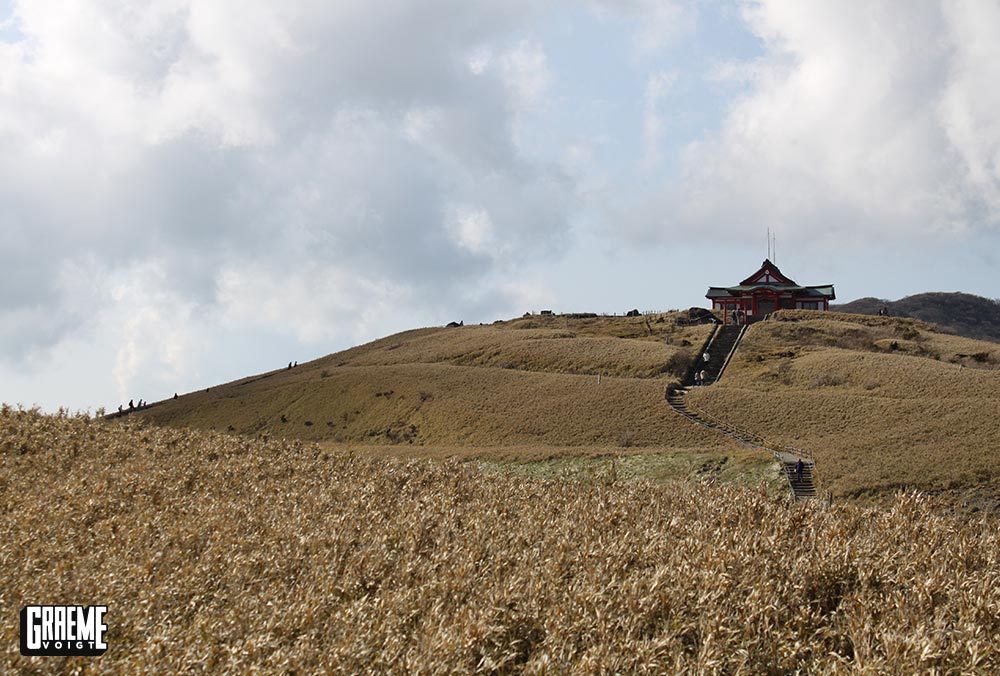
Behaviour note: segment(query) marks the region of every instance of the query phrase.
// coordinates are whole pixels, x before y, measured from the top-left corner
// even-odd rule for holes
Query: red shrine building
[[[710,287],[705,297],[711,300],[713,311],[723,311],[724,322],[737,310],[742,310],[747,318],[759,317],[778,309],[792,309],[829,310],[829,302],[835,299],[833,284],[818,286],[802,286],[785,276],[770,260],[765,259],[760,269],[736,286],[726,287]]]

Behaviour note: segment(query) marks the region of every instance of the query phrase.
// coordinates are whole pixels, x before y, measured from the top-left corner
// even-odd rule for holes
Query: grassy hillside
[[[1000,469],[995,465],[1000,438],[1000,345],[933,332],[930,326],[916,320],[829,313],[782,311],[772,321],[754,324],[720,384],[690,394],[690,403],[696,408],[762,434],[767,438],[814,451],[820,467],[822,487],[840,495],[883,494],[905,486],[930,491],[972,491],[983,505],[992,509],[1000,497],[995,488]]]
[[[213,388],[159,404],[140,416],[161,424],[321,442],[332,448],[347,446],[382,454],[542,462],[527,473],[592,471],[593,462],[578,467],[573,458],[639,454],[656,455],[636,465],[656,477],[689,476],[714,456],[730,463],[713,474],[731,479],[737,466],[755,479],[767,474],[768,454],[741,454],[734,442],[673,413],[664,402],[664,389],[689,362],[709,333],[710,326],[686,326],[681,313],[650,318],[601,318],[531,317],[485,326],[409,331],[302,365]],[[930,492],[948,491],[959,501],[990,509],[1000,502],[1000,472],[993,463],[1000,438],[1000,345],[938,332],[933,325],[915,319],[784,310],[753,326],[720,384],[690,394],[691,406],[782,443],[808,449],[817,455],[819,489],[842,496],[884,496],[906,486]]]
[[[933,292],[909,296],[896,301],[890,301],[873,298],[864,298],[832,308],[843,313],[877,314],[880,309],[887,308],[892,316],[915,318],[938,326],[962,336],[985,340],[1000,341],[1000,301],[993,300],[970,294]]]
[[[331,368],[325,377],[321,370],[304,368],[290,376],[258,381],[243,387],[218,388],[191,396],[182,406],[169,403],[150,412],[149,418],[161,423],[252,433],[264,432],[307,440],[383,444],[503,446],[538,444],[549,446],[695,446],[715,443],[711,433],[666,417],[662,405],[664,386],[661,381],[634,379],[584,377],[561,374],[419,363],[399,365]]]
[[[0,409],[0,559],[6,563],[0,582],[0,671],[7,673],[405,673],[409,674],[806,673],[996,673],[999,669],[1000,537],[994,523],[955,519],[934,511],[926,499],[902,496],[880,511],[843,505],[789,504],[762,491],[695,482],[665,487],[645,483],[558,481],[484,474],[465,464],[387,459],[327,451],[318,445],[141,425],[134,417],[118,423],[17,412]],[[25,603],[107,603],[108,650],[102,658],[22,658],[17,651],[17,611]]]
[[[420,447],[545,447],[550,454],[561,448],[720,448],[719,439],[712,433],[665,414],[662,404],[665,385],[678,377],[709,333],[710,326],[682,326],[684,314],[678,313],[653,317],[572,319],[561,317],[532,317],[484,326],[408,331],[286,370],[242,380],[158,404],[142,415],[157,423],[253,434],[266,434],[342,444],[401,445]]]

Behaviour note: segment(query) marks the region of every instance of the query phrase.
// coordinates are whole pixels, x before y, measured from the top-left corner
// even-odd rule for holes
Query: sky
[[[136,399],[155,400],[314,358],[408,328],[509,318],[537,310],[610,312],[704,307],[707,286],[733,284],[755,271],[767,254],[766,230],[776,233],[775,263],[799,284],[834,284],[841,303],[865,296],[893,299],[926,291],[962,291],[996,298],[1000,265],[1000,3],[984,0],[420,0],[282,0],[0,0],[0,402],[91,411]]]

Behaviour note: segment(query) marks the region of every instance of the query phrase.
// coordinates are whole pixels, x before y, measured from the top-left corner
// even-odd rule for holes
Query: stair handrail
[[[735,353],[738,347],[748,330],[750,326],[749,324],[744,324],[733,345],[726,357],[721,368],[715,378],[714,382],[718,382],[721,378]]]
[[[720,331],[721,323],[716,319],[711,330],[709,335],[704,342],[700,350],[690,364],[687,369],[681,381],[680,386],[683,387],[689,382],[693,380],[694,372],[700,364],[701,355],[708,351]]]
[[[754,433],[704,412],[703,410],[699,410],[696,415],[709,421],[743,438],[750,443],[770,451],[777,457],[782,452],[801,457],[815,462],[812,452],[804,449],[769,440],[761,435]]]
[[[664,396],[675,411],[697,422],[714,424],[719,432],[729,435],[744,445],[756,447],[769,452],[782,466],[782,472],[793,496],[798,497],[786,461],[781,453],[785,453],[805,459],[815,468],[815,462],[810,452],[794,447],[776,443],[770,443],[760,435],[753,433],[701,411],[695,411],[688,409],[685,402],[683,411],[671,400],[671,396],[687,394],[686,388],[668,385]],[[815,483],[812,484],[815,492]]]
[[[771,451],[777,456],[777,452],[783,452],[798,456],[815,462],[812,452],[778,442],[770,442],[763,436],[753,433],[703,412],[697,414],[739,436],[746,438],[756,445]],[[752,324],[744,324],[739,334],[733,344],[718,374],[713,382],[718,382],[721,378],[742,341]],[[717,333],[714,329],[702,353],[708,350]],[[761,321],[770,321],[772,313],[767,313]]]
[[[790,492],[791,490],[793,502],[797,496],[795,491],[795,487],[793,483],[791,475],[787,467],[785,466],[780,457],[775,454],[776,459],[780,462],[782,462],[782,474],[785,476]]]
[[[697,415],[708,420],[713,423],[720,426],[734,434],[744,438],[744,440],[763,448],[767,448],[766,441],[763,437],[759,435],[717,418],[702,411],[698,411]]]
[[[788,454],[810,462],[815,468],[815,460],[811,451],[775,442],[770,442],[764,437],[717,418],[705,412],[689,410],[685,402],[683,411],[670,400],[673,395],[687,393],[687,383],[692,379],[694,371],[700,364],[697,358],[689,366],[680,385],[668,384],[665,391],[665,398],[674,410],[696,421],[700,419],[714,424],[720,431],[729,435],[745,445],[757,447],[770,452],[774,458],[782,464],[782,470],[793,496],[798,497],[782,453]],[[747,323],[743,326],[713,382],[719,381],[745,335],[752,324]],[[709,351],[720,331],[722,324],[716,321],[700,352],[699,357]],[[761,320],[768,321],[773,313],[767,313]]]
[[[815,463],[814,457],[811,451],[788,445],[779,445],[782,450],[791,454],[799,456],[805,459],[811,460]]]

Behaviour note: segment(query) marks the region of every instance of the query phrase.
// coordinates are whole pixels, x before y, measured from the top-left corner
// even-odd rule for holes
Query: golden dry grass
[[[1000,668],[1000,535],[993,524],[952,519],[934,511],[925,498],[899,497],[886,509],[790,504],[760,491],[697,483],[659,487],[641,483],[585,483],[483,475],[467,465],[354,456],[295,441],[259,441],[244,437],[4,410],[0,414],[0,525],[2,670],[11,673],[374,673],[451,674],[634,673],[996,673]],[[108,603],[109,651],[101,658],[21,658],[17,652],[17,611],[25,603]]]
[[[348,353],[338,358],[337,365],[385,365],[419,363],[446,363],[461,366],[490,367],[556,373],[648,378],[662,375],[666,364],[677,351],[677,347],[650,340],[586,336],[578,336],[566,331],[552,330],[513,330],[493,327],[463,327],[462,329],[427,335],[418,339],[396,343],[383,350],[371,350],[355,355]]]
[[[674,377],[667,372],[681,350],[692,354],[708,335],[710,326],[679,326],[677,313],[650,317],[571,319],[560,317],[532,317],[486,326],[408,331],[289,369],[282,369],[160,403],[140,415],[160,424],[352,444],[487,447],[533,446],[556,449],[586,447],[733,448],[713,434],[670,415],[662,404],[664,388]]]
[[[289,372],[288,378],[260,380],[243,386],[190,395],[186,401],[167,402],[149,411],[148,418],[158,423],[255,434],[262,433],[319,441],[436,446],[625,446],[687,447],[717,445],[717,435],[673,417],[663,403],[664,382],[648,379],[597,378],[502,369],[461,367],[436,364],[405,364],[393,366],[340,367],[324,378],[316,369]]]
[[[1000,445],[1000,345],[932,332],[929,327],[913,320],[849,315],[781,312],[789,320],[754,324],[720,384],[691,394],[689,402],[695,408],[757,432],[774,441],[810,449],[818,460],[821,485],[839,495],[886,494],[903,487],[932,491],[995,487],[1000,470],[996,465],[996,450]],[[983,500],[1000,498],[995,490],[987,490]]]
[[[517,455],[483,455],[474,464],[485,472],[540,479],[602,483],[639,480],[664,485],[695,481],[718,482],[764,490],[775,496],[788,495],[788,485],[778,463],[769,455],[754,449],[738,449],[722,455],[714,448],[669,452],[652,451],[633,453],[622,453],[621,449],[590,450],[538,458],[536,448]]]
[[[665,366],[680,349],[697,350],[708,336],[710,325],[678,326],[679,313],[636,318],[608,317],[573,319],[557,316],[539,316],[480,326],[468,326],[455,329],[426,329],[398,334],[312,362],[310,366],[321,369],[340,366],[385,365],[424,363],[446,363],[463,366],[489,367],[569,374],[583,374],[646,378],[663,376]]]
[[[1000,344],[988,341],[976,340],[941,332],[932,325],[913,319],[798,310],[784,310],[774,314],[774,321],[760,326],[767,326],[760,333],[758,349],[828,347],[859,351],[868,351],[916,356],[977,368],[1000,368]]]
[[[598,454],[643,452],[733,455],[733,442],[672,413],[663,402],[663,388],[675,378],[663,371],[680,353],[695,354],[710,328],[678,326],[678,314],[647,318],[597,318],[531,317],[485,326],[409,331],[289,369],[265,374],[162,403],[142,414],[157,423],[368,447],[381,451],[394,446],[421,456],[525,460]],[[781,311],[774,320],[753,325],[721,383],[690,394],[691,406],[778,442],[811,450],[817,458],[819,487],[840,497],[889,495],[900,488],[953,492],[965,502],[969,490],[978,508],[1000,502],[999,473],[994,461],[1000,438],[1000,345],[941,333],[917,320],[803,311]]]

